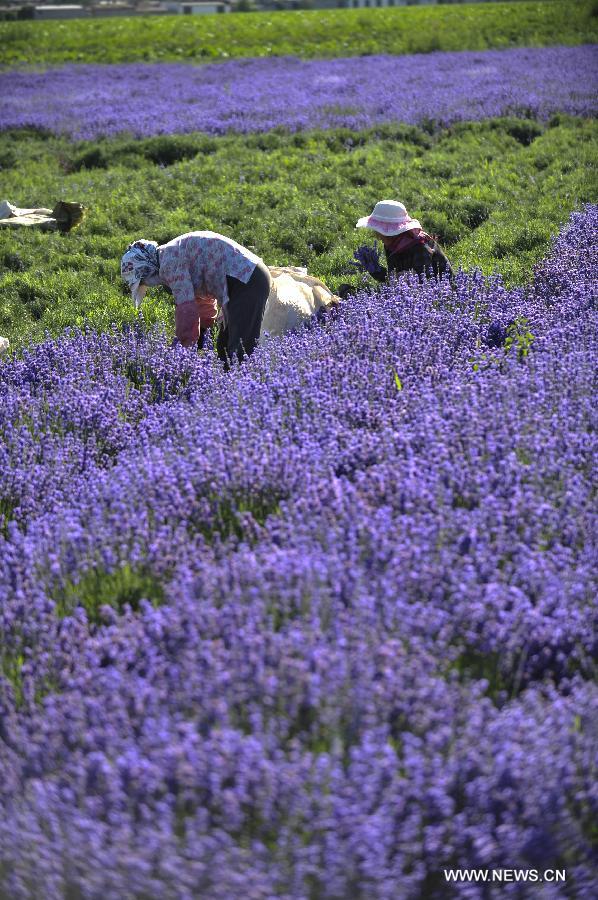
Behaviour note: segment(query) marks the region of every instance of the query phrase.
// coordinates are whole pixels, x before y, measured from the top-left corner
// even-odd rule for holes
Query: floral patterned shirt
[[[259,257],[231,239],[210,231],[194,231],[180,236],[159,247],[160,276],[172,291],[176,305],[194,301],[199,295],[216,297],[222,310],[228,302],[227,276],[231,276],[245,283],[249,281],[257,263],[262,261]]]

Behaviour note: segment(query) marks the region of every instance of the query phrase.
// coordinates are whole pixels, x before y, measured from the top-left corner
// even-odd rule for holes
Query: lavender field
[[[480,885],[445,885],[445,866],[566,868],[567,885],[535,885],[534,898],[595,898],[597,690],[596,685],[596,525],[592,464],[595,457],[596,205],[574,214],[528,288],[506,290],[499,280],[460,272],[455,291],[406,279],[343,306],[323,324],[271,343],[227,375],[211,355],[169,349],[163,332],[66,333],[0,365],[0,654],[0,830],[2,896],[17,898],[306,898],[528,897],[530,889],[511,883],[493,894]]]
[[[0,72],[0,129],[33,127],[86,140],[127,131],[139,136],[201,131],[216,135],[231,131],[257,132],[279,127],[291,130],[342,127],[358,129],[381,123],[400,122],[415,124],[430,122],[441,124],[515,114],[545,119],[557,111],[587,117],[597,112],[598,55],[594,44],[574,47],[551,47],[459,52],[307,61],[294,58],[242,60],[199,66],[172,63],[103,65],[73,64],[38,72],[11,70]]]
[[[83,224],[66,234],[0,227],[0,333],[11,341],[0,361],[0,900],[593,900],[598,894],[598,610],[596,482],[596,316],[598,253],[596,4],[549,2],[202,16],[157,16],[62,23],[1,23],[6,59],[0,71],[0,197],[25,208],[70,199],[87,207]],[[305,265],[335,292],[348,280],[356,293],[298,331],[269,341],[226,372],[214,352],[215,331],[203,352],[172,345],[173,300],[161,287],[150,291],[138,315],[120,281],[119,260],[129,241],[142,237],[165,241],[197,228],[219,231],[254,249],[270,265]],[[350,265],[359,242],[374,239],[353,226],[377,200],[399,198],[446,249],[455,280],[425,283],[407,275],[380,286]],[[565,873],[564,881],[447,882],[447,869]]]

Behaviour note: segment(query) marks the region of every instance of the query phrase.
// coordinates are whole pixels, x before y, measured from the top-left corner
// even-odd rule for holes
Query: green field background
[[[24,65],[40,66],[67,62],[202,61],[214,61],[230,58],[292,55],[305,58],[354,56],[385,53],[394,54],[532,46],[555,44],[572,45],[596,41],[598,34],[598,7],[595,0],[544,0],[544,2],[484,3],[351,10],[306,11],[189,16],[155,16],[90,20],[27,21],[0,23],[0,64],[5,66]]]

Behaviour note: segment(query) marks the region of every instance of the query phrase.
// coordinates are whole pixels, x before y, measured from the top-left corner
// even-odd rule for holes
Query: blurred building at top
[[[166,8],[167,12],[171,14],[196,15],[200,14],[219,13],[231,12],[233,4],[227,0],[193,0],[193,2],[184,2],[184,0],[165,0],[162,5]]]
[[[37,19],[43,20],[54,19],[152,15],[194,15],[235,12],[288,10],[348,9],[357,8],[402,7],[424,5],[442,5],[467,2],[471,3],[496,2],[496,0],[137,0],[83,0],[79,3],[60,3],[55,0],[34,3],[21,0],[3,0],[0,10],[0,20]]]

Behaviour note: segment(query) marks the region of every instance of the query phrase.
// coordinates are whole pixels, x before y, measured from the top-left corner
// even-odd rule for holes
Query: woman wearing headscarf
[[[452,277],[452,270],[448,259],[435,238],[425,232],[417,219],[411,218],[403,204],[399,201],[385,200],[377,203],[370,215],[359,219],[355,228],[370,228],[383,244],[386,258],[386,267],[379,262],[377,249],[368,247],[360,248],[354,256],[356,266],[362,271],[367,271],[377,282],[385,282],[391,273],[413,272],[420,276],[439,279],[443,276]]]
[[[129,245],[121,260],[121,275],[128,285],[136,305],[140,304],[148,288],[161,284],[171,292],[175,301],[175,329],[177,338],[183,346],[190,347],[198,341],[200,333],[217,320],[220,325],[217,343],[217,353],[227,363],[236,355],[239,360],[253,351],[259,337],[264,308],[270,291],[271,277],[268,269],[259,257],[230,238],[210,231],[194,231],[180,236],[161,246],[154,241],[138,240]]]

